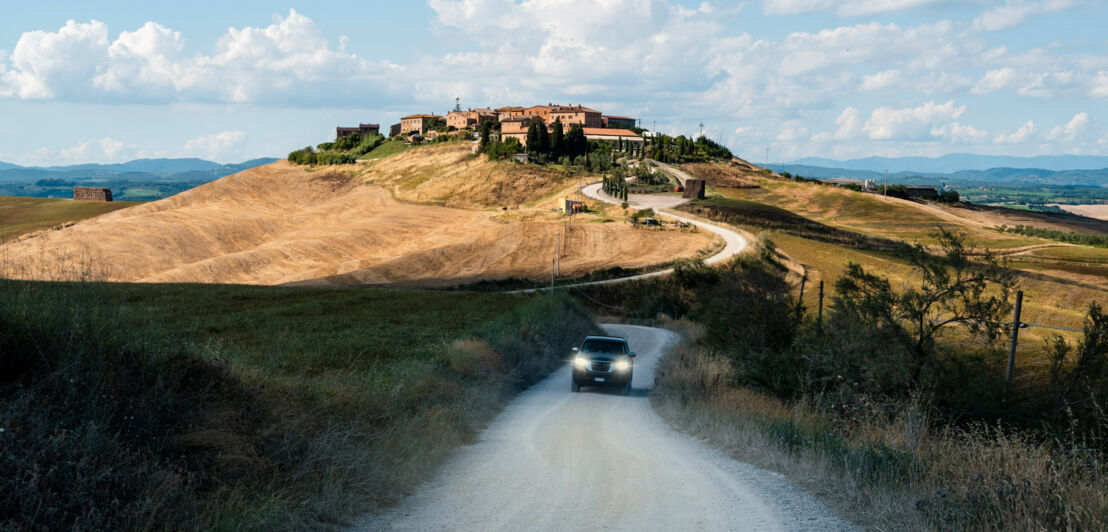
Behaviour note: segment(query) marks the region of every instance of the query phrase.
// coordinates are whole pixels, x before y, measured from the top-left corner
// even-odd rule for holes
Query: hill
[[[563,228],[562,217],[550,211],[558,192],[573,190],[577,177],[536,167],[469,157],[470,144],[432,145],[373,162],[337,167],[302,167],[280,161],[229,176],[160,201],[143,204],[60,229],[28,235],[1,248],[8,276],[29,279],[95,277],[113,281],[271,284],[412,284],[444,286],[505,277],[549,278],[552,257]],[[710,245],[707,235],[676,231],[640,231],[620,223],[599,223],[610,219],[602,214],[580,217],[567,231],[561,274],[574,276],[609,267],[639,268],[693,255]]]
[[[24,234],[49,228],[73,223],[135,205],[137,203],[125,202],[101,202],[0,196],[0,242],[14,239]]]
[[[776,175],[769,176],[746,167],[718,164],[712,173],[685,164],[685,169],[707,180],[719,197],[687,206],[689,211],[731,223],[755,233],[763,233],[808,272],[809,280],[837,280],[850,260],[876,269],[896,282],[910,282],[908,265],[895,253],[896,245],[911,243],[934,244],[933,235],[939,227],[964,233],[977,245],[1007,257],[1011,265],[1019,270],[1025,292],[1024,320],[1070,328],[1078,327],[1090,301],[1108,299],[1108,250],[997,231],[996,226],[1020,226],[1093,235],[1108,235],[1108,221],[1064,213],[1047,213],[963,204],[937,204],[880,197],[832,186],[793,181]],[[720,175],[751,181],[758,187],[735,187]],[[1046,337],[1046,330],[1027,332],[1029,339]]]

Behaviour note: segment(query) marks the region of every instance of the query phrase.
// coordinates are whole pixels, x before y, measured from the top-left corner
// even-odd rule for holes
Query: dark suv
[[[579,392],[582,386],[599,386],[618,387],[622,395],[627,395],[631,387],[633,372],[633,359],[637,354],[630,351],[627,341],[621,337],[599,336],[587,336],[579,347],[572,348],[575,354],[573,362],[571,388],[572,392]]]

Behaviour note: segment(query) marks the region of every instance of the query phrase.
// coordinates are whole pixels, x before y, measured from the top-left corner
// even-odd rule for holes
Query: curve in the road
[[[365,519],[358,527],[365,530],[821,530],[851,530],[855,527],[835,516],[827,507],[777,474],[742,463],[671,428],[652,410],[646,395],[654,380],[654,366],[676,340],[678,335],[663,329],[623,325],[605,325],[610,334],[626,336],[637,353],[631,396],[590,389],[572,394],[568,365],[519,395],[480,436],[477,443],[460,449],[432,479],[390,511]]]
[[[748,245],[747,241],[742,235],[728,228],[699,220],[676,214],[668,209],[686,202],[686,199],[669,196],[630,195],[628,205],[636,209],[652,208],[668,217],[687,223],[712,232],[722,237],[725,243],[724,248],[703,262],[711,264],[727,260],[745,250]],[[666,275],[673,272],[673,268],[653,272],[614,279],[556,286],[556,288],[564,288],[617,283]],[[619,206],[623,202],[603,193],[601,182],[583,187],[582,192],[588,197]],[[550,289],[548,288],[521,290],[520,292],[531,292]]]

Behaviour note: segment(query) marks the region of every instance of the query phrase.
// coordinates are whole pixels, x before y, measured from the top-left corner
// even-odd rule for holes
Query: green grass
[[[90,529],[309,529],[345,527],[360,513],[392,504],[429,475],[454,447],[469,440],[515,392],[562,364],[571,345],[597,329],[582,309],[566,297],[457,292],[196,285],[42,283],[0,281],[0,454],[0,529],[52,527]]]
[[[11,239],[27,233],[93,217],[137,204],[132,202],[99,202],[23,197],[0,197],[0,241]]]
[[[413,146],[400,140],[391,140],[386,141],[358,159],[379,159],[391,156],[411,149]]]
[[[1031,251],[1029,255],[1036,257],[1063,261],[1084,262],[1102,264],[1108,264],[1108,249],[1090,247],[1086,246],[1061,246],[1057,247],[1042,248]]]

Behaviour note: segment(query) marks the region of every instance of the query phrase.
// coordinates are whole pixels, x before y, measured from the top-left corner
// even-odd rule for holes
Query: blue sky
[[[800,157],[933,156],[957,152],[1016,155],[1108,154],[1108,7],[1090,0],[768,0],[743,2],[656,0],[457,0],[288,3],[195,0],[183,3],[46,1],[8,9],[0,24],[0,160],[28,165],[126,161],[134,158],[196,156],[224,162],[283,155],[293,149],[329,139],[335,125],[363,122],[395,123],[402,114],[447,111],[460,96],[463,106],[530,105],[549,102],[584,104],[611,114],[635,116],[669,134],[704,132],[751,160],[792,160]]]

